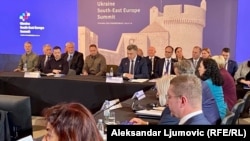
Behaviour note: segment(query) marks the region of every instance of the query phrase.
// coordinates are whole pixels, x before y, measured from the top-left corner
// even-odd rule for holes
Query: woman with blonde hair
[[[223,90],[224,97],[225,101],[227,104],[229,110],[231,110],[234,105],[236,104],[237,100],[236,88],[235,84],[234,79],[226,69],[224,68],[225,64],[225,60],[223,56],[221,55],[216,55],[211,58],[215,60],[217,64],[221,75],[222,75],[224,82],[222,86]]]
[[[176,118],[172,116],[171,115],[169,108],[167,105],[166,100],[167,102],[167,92],[170,84],[170,80],[175,76],[167,75],[162,77],[156,80],[156,84],[157,92],[159,97],[159,101],[160,105],[165,107],[161,115],[161,116],[160,120],[158,124],[163,125],[177,125],[179,123],[179,119]],[[147,125],[150,123],[139,118],[133,118],[129,121],[136,125]]]

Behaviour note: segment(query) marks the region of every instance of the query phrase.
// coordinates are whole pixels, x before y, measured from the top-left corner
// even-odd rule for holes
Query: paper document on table
[[[148,79],[132,79],[128,81],[131,82],[139,82],[140,83],[148,81]]]
[[[24,137],[16,141],[33,141],[33,139],[31,135]]]
[[[45,75],[50,76],[54,76],[56,74],[52,73],[48,73]]]
[[[115,99],[108,102],[111,102],[109,103],[111,107],[110,106],[110,110],[117,109],[122,107],[121,103],[119,99]]]
[[[151,116],[155,116],[160,117],[162,113],[162,111],[160,110],[139,110],[138,112],[137,110],[135,114],[138,115]]]
[[[164,107],[158,106],[160,107],[153,107],[154,110],[157,110],[162,111],[166,108]]]
[[[156,79],[153,79],[149,80],[149,82],[156,82],[158,80]]]

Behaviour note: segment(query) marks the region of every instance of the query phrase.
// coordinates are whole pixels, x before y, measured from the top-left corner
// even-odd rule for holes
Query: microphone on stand
[[[102,106],[100,110],[93,114],[94,118],[95,117],[106,110],[107,110],[115,106],[116,106],[121,103],[120,100],[116,101],[114,104],[110,105],[107,107],[107,104],[110,104],[110,101],[106,100],[105,101]]]

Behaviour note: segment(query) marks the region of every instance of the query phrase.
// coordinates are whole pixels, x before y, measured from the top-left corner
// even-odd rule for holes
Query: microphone
[[[108,106],[110,107],[106,107],[107,104],[111,102],[106,100],[102,106],[102,108],[94,114],[92,115],[95,117],[104,111],[109,109],[115,106],[116,106],[121,103],[119,99],[117,99],[119,100],[114,103],[114,104]]]

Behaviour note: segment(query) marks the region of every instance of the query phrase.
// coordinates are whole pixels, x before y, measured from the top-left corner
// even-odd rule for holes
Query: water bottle
[[[102,119],[98,119],[97,126],[98,129],[102,137],[104,134],[104,124]]]
[[[111,67],[110,70],[110,75],[109,73],[110,77],[113,77],[114,73],[113,75],[113,67]]]
[[[106,100],[105,103],[104,109],[104,113],[105,123],[107,123],[109,119],[110,113],[110,108],[109,110],[110,104],[108,100]]]
[[[23,67],[23,71],[26,72],[27,72],[27,63],[24,63]]]

